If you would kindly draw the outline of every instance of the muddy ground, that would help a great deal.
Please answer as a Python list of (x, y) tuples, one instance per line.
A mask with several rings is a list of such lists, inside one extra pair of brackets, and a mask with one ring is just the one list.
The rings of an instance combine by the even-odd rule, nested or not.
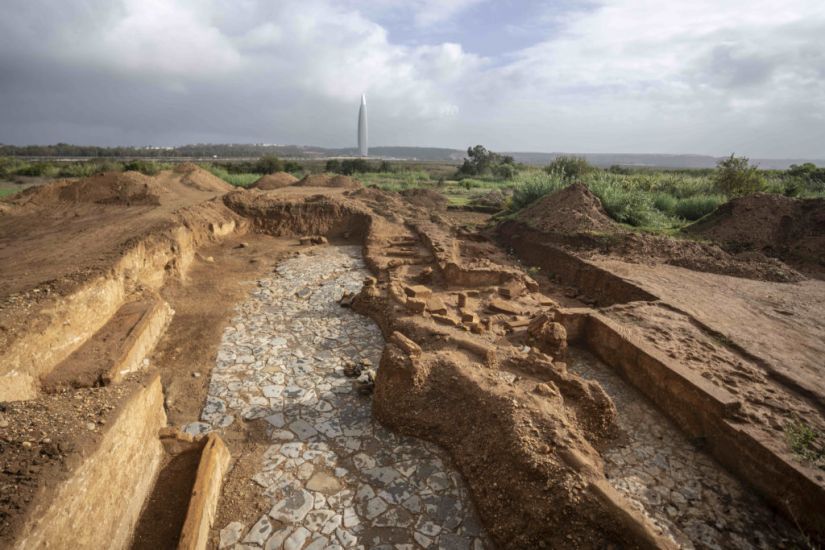
[[(0, 340), (8, 403), (0, 411), (1, 540), (12, 547), (36, 508), (95, 451), (95, 434), (108, 426), (86, 416), (115, 415), (132, 378), (110, 386), (94, 361), (117, 363), (130, 329), (106, 323), (134, 299), (165, 302), (175, 313), (137, 366), (161, 374), (168, 425), (197, 432), (217, 431), (229, 446), (233, 459), (211, 532), (211, 543), (306, 547), (351, 543), (358, 536), (367, 547), (383, 544), (438, 546), (470, 544), (508, 548), (629, 546), (634, 547), (792, 547), (825, 534), (815, 507), (824, 502), (825, 482), (821, 451), (825, 429), (823, 375), (825, 286), (797, 246), (785, 264), (779, 246), (744, 252), (727, 244), (633, 235), (611, 223), (590, 196), (574, 188), (529, 209), (523, 217), (495, 226), (486, 214), (445, 210), (438, 198), (425, 194), (400, 195), (363, 188), (350, 178), (278, 179), (251, 190), (234, 190), (194, 166), (154, 176), (110, 175), (39, 187), (5, 202), (0, 214)], [(427, 532), (417, 530), (428, 510), (394, 505), (391, 497), (351, 505), (362, 526), (336, 535), (334, 504), (354, 495), (317, 499), (315, 508), (332, 527), (312, 531), (293, 516), (273, 511), (304, 487), (300, 471), (291, 486), (252, 481), (288, 435), (248, 407), (264, 406), (268, 415), (291, 411), (289, 401), (256, 401), (254, 393), (213, 394), (236, 318), (263, 284), (278, 285), (288, 260), (339, 245), (356, 246), (371, 277), (343, 303), (371, 320), (386, 344), (372, 363), (375, 372), (362, 401), (341, 401), (344, 407), (365, 406), (386, 440), (422, 441), (427, 451), (406, 451), (413, 460), (431, 460), (458, 476), (453, 489), (463, 503), (459, 517)], [(154, 504), (136, 528), (136, 546), (174, 545), (186, 499), (168, 498), (166, 507)], [(677, 458), (646, 456), (640, 442), (665, 435), (674, 441), (665, 448), (695, 448), (697, 470), (683, 469)], [(332, 445), (343, 470), (356, 468), (337, 438), (304, 428), (288, 436), (303, 445)], [(186, 454), (161, 470), (160, 483), (180, 480), (176, 494), (188, 488), (196, 460)], [(630, 435), (635, 401), (663, 425), (641, 439)], [(346, 351), (340, 367), (298, 379), (328, 376), (333, 387), (360, 389), (345, 376)], [(812, 433), (802, 454), (789, 438), (801, 423)], [(729, 507), (726, 524), (705, 513), (721, 500)], [(639, 445), (640, 465), (631, 466), (620, 450)], [(585, 369), (581, 353), (567, 354), (570, 345), (595, 352)], [(273, 368), (264, 350), (252, 351), (252, 359)], [(314, 336), (281, 328), (300, 342)], [(209, 408), (218, 401), (227, 411), (216, 417)], [(702, 489), (698, 477), (721, 480)], [(676, 390), (668, 407), (657, 398)], [(646, 378), (625, 368), (642, 364)], [(599, 374), (599, 368), (617, 375), (618, 383)], [(323, 412), (316, 422), (329, 422), (335, 413)], [(46, 429), (43, 414), (60, 419)], [(412, 475), (405, 483), (435, 483)], [(293, 466), (281, 464), (286, 480)]]

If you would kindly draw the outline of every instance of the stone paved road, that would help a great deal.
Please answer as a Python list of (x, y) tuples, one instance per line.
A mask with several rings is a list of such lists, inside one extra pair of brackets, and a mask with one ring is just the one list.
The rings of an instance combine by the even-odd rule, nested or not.
[(794, 529), (785, 521), (769, 510), (765, 504), (746, 490), (741, 483), (726, 472), (705, 453), (697, 449), (639, 393), (590, 353), (571, 349), (568, 364), (570, 370), (586, 378), (598, 381), (615, 403), (618, 411), (618, 424), (624, 435), (623, 439), (601, 452), (605, 462), (605, 471), (611, 484), (634, 504), (668, 536), (684, 548), (736, 549), (751, 548), (801, 548), (805, 546)]
[(360, 247), (325, 247), (282, 261), (274, 278), (261, 280), (224, 333), (201, 421), (186, 426), (191, 433), (226, 428), (241, 420), (265, 419), (272, 440), (253, 479), (273, 506), (252, 526), (236, 522), (220, 527), (221, 548), (309, 549), (364, 548), (411, 549), (415, 548), (480, 549), (492, 546), (482, 531), (463, 482), (436, 447), (417, 439), (395, 436), (372, 419), (370, 398), (359, 394), (343, 370), (346, 360), (368, 360), (377, 366), (383, 344), (381, 333), (372, 321), (338, 305), (342, 293), (358, 291), (367, 273), (360, 258)]

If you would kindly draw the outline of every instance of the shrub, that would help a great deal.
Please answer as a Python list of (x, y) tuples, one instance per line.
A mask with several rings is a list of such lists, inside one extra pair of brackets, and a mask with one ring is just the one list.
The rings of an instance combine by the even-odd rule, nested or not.
[(696, 195), (677, 200), (673, 213), (678, 216), (687, 220), (693, 221), (697, 220), (714, 211), (720, 205), (725, 202), (725, 197), (720, 195)]
[(745, 157), (737, 157), (732, 153), (730, 157), (719, 161), (714, 177), (714, 181), (717, 189), (728, 196), (739, 196), (754, 193), (762, 190), (765, 186), (765, 179), (759, 172), (757, 166), (751, 165), (749, 159)]
[(284, 163), (277, 156), (271, 155), (265, 155), (258, 159), (255, 164), (255, 172), (261, 174), (271, 174), (277, 172), (284, 171)]
[(565, 186), (566, 184), (562, 178), (554, 174), (542, 174), (538, 173), (528, 177), (522, 178), (522, 182), (516, 185), (513, 190), (513, 194), (510, 201), (510, 210), (515, 211), (520, 210), (544, 196)]
[(125, 163), (123, 169), (128, 171), (129, 170), (137, 171), (149, 176), (157, 175), (162, 170), (166, 168), (166, 166), (151, 160), (133, 160)]
[(669, 215), (673, 215), (675, 211), (678, 202), (677, 198), (670, 194), (665, 192), (658, 192), (653, 197), (653, 206), (658, 210)]
[(583, 157), (571, 156), (560, 156), (555, 159), (547, 166), (545, 167), (545, 171), (549, 173), (557, 173), (562, 175), (565, 179), (570, 180), (580, 178), (586, 174), (596, 169), (586, 161)]

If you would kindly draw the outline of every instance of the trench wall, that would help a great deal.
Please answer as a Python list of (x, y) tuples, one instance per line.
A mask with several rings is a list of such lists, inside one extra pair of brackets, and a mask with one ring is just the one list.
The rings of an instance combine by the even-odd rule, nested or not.
[(138, 385), (104, 435), (97, 449), (83, 459), (83, 463), (45, 499), (34, 506), (13, 548), (20, 550), (32, 548), (106, 548), (115, 550), (128, 547), (145, 499), (151, 490), (164, 453), (157, 433), (166, 423), (160, 377), (156, 374), (143, 384)]
[(506, 247), (511, 248), (524, 262), (541, 267), (543, 272), (556, 275), (564, 284), (576, 287), (595, 300), (599, 306), (607, 306), (635, 301), (653, 301), (659, 298), (618, 276), (570, 253), (557, 246), (547, 243), (547, 236), (518, 222), (506, 221), (499, 226), (498, 233)]
[(688, 435), (699, 443), (728, 470), (754, 488), (790, 519), (820, 540), (825, 539), (825, 488), (816, 480), (817, 472), (791, 461), (772, 449), (767, 441), (752, 427), (735, 420), (741, 403), (732, 394), (664, 357), (660, 353), (632, 337), (616, 322), (592, 310), (559, 310), (556, 319), (568, 328), (571, 341), (585, 346), (639, 390)]

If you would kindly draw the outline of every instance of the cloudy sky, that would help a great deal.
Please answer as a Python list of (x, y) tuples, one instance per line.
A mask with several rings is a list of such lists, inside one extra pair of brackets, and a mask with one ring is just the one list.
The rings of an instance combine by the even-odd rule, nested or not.
[(0, 142), (18, 144), (63, 142), (110, 145), (169, 145), (200, 142), (253, 142), (353, 147), (360, 93), (368, 94), (371, 144), (464, 147), (478, 142), (497, 150), (588, 152), (735, 153), (761, 157), (825, 157), (825, 0), (365, 0), (4, 0), (0, 28)]

